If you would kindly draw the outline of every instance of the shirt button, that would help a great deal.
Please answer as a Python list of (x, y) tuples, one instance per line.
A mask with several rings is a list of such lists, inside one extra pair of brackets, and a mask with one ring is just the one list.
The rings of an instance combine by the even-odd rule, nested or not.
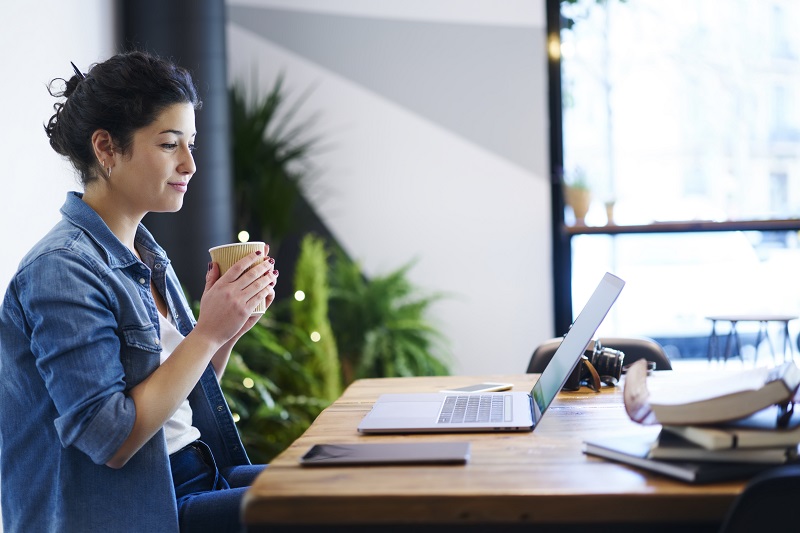
[(160, 270), (161, 269), (163, 265), (160, 263), (156, 263), (155, 265), (155, 269), (158, 270)]
[(138, 282), (141, 284), (145, 284), (146, 283), (146, 279), (142, 277), (143, 278), (139, 278)]
[(156, 338), (154, 338), (154, 341), (155, 345), (159, 345), (160, 343), (160, 339)]
[(218, 412), (222, 412), (224, 409), (224, 407), (220, 405), (218, 405), (216, 409), (217, 409)]

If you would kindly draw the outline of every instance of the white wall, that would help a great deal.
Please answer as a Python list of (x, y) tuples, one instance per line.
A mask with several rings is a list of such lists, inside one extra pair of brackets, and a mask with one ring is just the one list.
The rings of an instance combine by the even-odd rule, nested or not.
[[(319, 131), (329, 148), (315, 158), (321, 175), (315, 180), (310, 196), (322, 217), (346, 249), (370, 274), (385, 273), (414, 259), (418, 260), (409, 277), (424, 290), (447, 293), (448, 297), (435, 306), (433, 320), (450, 340), (456, 373), (523, 372), (535, 345), (553, 334), (549, 185), (548, 172), (544, 1), (513, 0), (387, 0), (379, 3), (366, 0), (228, 0), (228, 50), (230, 79), (251, 87), (255, 79), (265, 92), (281, 71), (291, 95), (312, 91), (301, 109), (309, 113), (319, 112)], [(516, 38), (534, 45), (526, 51), (513, 47)], [(494, 79), (495, 68), (506, 68), (507, 78)]]
[(58, 211), (68, 190), (76, 190), (78, 186), (71, 167), (50, 148), (43, 127), (53, 112), (52, 106), (56, 100), (47, 93), (47, 85), (52, 78), (72, 76), (70, 60), (86, 72), (90, 64), (108, 57), (113, 51), (113, 15), (110, 2), (103, 0), (43, 0), (35, 3), (7, 2), (0, 7), (0, 52), (3, 75), (0, 90), (0, 158), (3, 163), (3, 191), (5, 199), (0, 215), (0, 240), (3, 250), (0, 259), (0, 283), (3, 293), (23, 254), (61, 217)]
[(105, 0), (42, 0), (35, 2), (4, 2), (0, 7), (0, 63), (2, 70), (0, 85), (0, 159), (2, 163), (3, 207), (0, 211), (0, 241), (2, 248), (0, 259), (0, 298), (16, 268), (18, 262), (33, 242), (39, 239), (60, 217), (58, 210), (64, 200), (67, 191), (78, 187), (70, 167), (49, 146), (43, 126), (52, 113), (52, 106), (55, 101), (46, 90), (47, 82), (56, 77), (69, 77), (72, 73), (71, 60), (86, 72), (91, 63), (107, 58), (113, 51), (113, 22), (112, 3)]

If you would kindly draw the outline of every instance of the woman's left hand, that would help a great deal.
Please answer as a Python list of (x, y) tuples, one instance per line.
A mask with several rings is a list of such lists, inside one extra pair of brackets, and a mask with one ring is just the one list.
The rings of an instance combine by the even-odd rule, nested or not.
[[(211, 362), (214, 367), (218, 379), (221, 379), (233, 348), (236, 342), (260, 320), (264, 313), (253, 313), (246, 321), (242, 327), (229, 341), (222, 345), (212, 358)], [(265, 299), (266, 303), (265, 308), (268, 309), (274, 300), (275, 294), (274, 290), (279, 272), (273, 268), (267, 275), (270, 279), (269, 290)], [(271, 262), (274, 268), (274, 259), (268, 257), (267, 260)], [(214, 268), (219, 268), (215, 264)]]

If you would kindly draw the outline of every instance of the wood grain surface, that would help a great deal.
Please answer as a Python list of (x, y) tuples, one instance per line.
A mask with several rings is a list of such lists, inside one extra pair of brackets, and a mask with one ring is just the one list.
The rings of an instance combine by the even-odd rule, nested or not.
[[(512, 433), (473, 433), (361, 436), (355, 428), (380, 394), (392, 392), (432, 392), (484, 381), (512, 382), (515, 390), (530, 391), (538, 374), (368, 379), (354, 382), (340, 398), (321, 414), (311, 427), (264, 471), (249, 490), (242, 507), (245, 524), (271, 525), (446, 524), (494, 524), (719, 523), (736, 495), (743, 489), (742, 481), (695, 486), (582, 454), (582, 440), (601, 436), (658, 432), (659, 426), (642, 426), (631, 421), (623, 410), (622, 387), (604, 388), (599, 394), (587, 389), (560, 393), (534, 432)], [(471, 458), (466, 465), (402, 466), (300, 467), (298, 460), (313, 444), (406, 441), (454, 441), (471, 441)], [(678, 371), (655, 372), (652, 380), (660, 386), (680, 386), (682, 373)]]

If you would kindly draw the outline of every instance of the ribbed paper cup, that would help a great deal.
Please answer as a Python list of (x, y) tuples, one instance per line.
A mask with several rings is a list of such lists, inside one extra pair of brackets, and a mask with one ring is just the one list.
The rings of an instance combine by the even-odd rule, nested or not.
[[(213, 261), (219, 264), (220, 270), (220, 275), (223, 275), (232, 265), (252, 252), (257, 251), (265, 252), (266, 246), (264, 242), (254, 241), (249, 242), (227, 244), (210, 248), (209, 252)], [(254, 311), (253, 314), (263, 314), (266, 310), (266, 302), (264, 299)], [(252, 266), (255, 266), (263, 261), (263, 256), (254, 262)]]

